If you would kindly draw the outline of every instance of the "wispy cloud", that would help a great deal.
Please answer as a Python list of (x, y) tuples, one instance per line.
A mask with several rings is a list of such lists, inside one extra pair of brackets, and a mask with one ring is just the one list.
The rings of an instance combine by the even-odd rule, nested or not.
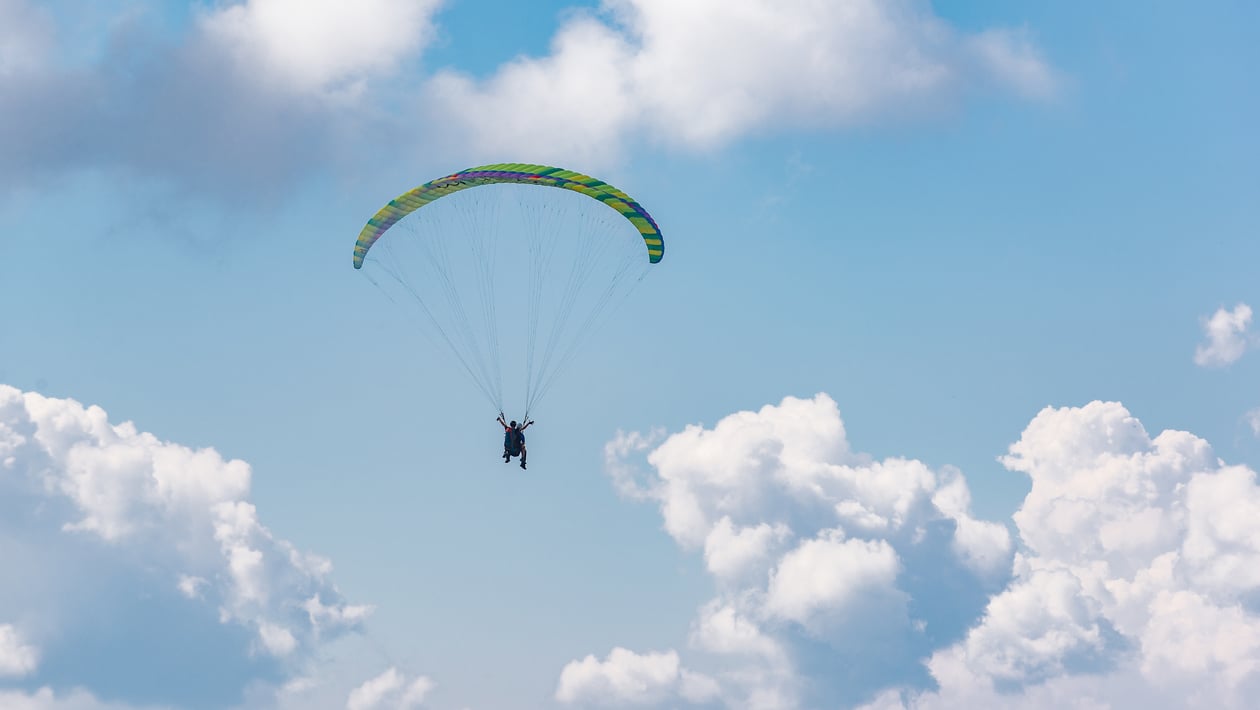
[(424, 676), (408, 680), (407, 676), (394, 667), (390, 667), (380, 674), (364, 682), (349, 693), (346, 704), (346, 710), (375, 710), (386, 706), (392, 710), (410, 710), (421, 705), (435, 686), (432, 680)]
[(0, 676), (19, 677), (26, 675), (34, 671), (38, 663), (38, 652), (36, 648), (27, 644), (15, 627), (10, 624), (0, 624)]
[(1231, 311), (1221, 307), (1212, 316), (1202, 319), (1202, 326), (1207, 342), (1196, 347), (1194, 358), (1196, 364), (1206, 367), (1221, 367), (1232, 363), (1240, 359), (1252, 341), (1249, 331), (1253, 313), (1251, 307), (1244, 303), (1239, 303)]

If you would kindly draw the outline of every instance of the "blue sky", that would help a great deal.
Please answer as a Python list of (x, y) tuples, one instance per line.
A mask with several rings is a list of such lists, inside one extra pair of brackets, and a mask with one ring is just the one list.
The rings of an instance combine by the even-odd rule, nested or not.
[[(1256, 356), (1260, 91), (1252, 3), (1171, 5), (843, 0), (836, 2), (378, 0), (349, 4), (287, 0), (199, 3), (0, 1), (0, 302), (0, 704), (26, 708), (515, 708), (604, 706), (735, 708), (1060, 706), (1070, 697), (1110, 706), (1244, 705), (1260, 686), (1260, 487), (1260, 357)], [(464, 167), (499, 161), (564, 165), (607, 179), (645, 204), (664, 230), (667, 254), (534, 413), (529, 471), (502, 466), (494, 413), (447, 355), (406, 324), (350, 261), (354, 240), (368, 216), (396, 194)]]

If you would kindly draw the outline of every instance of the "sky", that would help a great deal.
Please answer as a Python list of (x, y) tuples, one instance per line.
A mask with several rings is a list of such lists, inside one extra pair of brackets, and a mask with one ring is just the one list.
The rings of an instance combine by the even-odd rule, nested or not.
[[(1260, 689), (1260, 299), (1260, 93), (1255, 3), (1032, 3), (902, 0), (535, 0), (0, 1), (0, 688), (0, 706), (22, 710), (694, 708), (706, 709), (1244, 708)], [(440, 343), (420, 332), (350, 259), (359, 230), (393, 196), (463, 168), (501, 162), (558, 165), (601, 178), (633, 195), (661, 226), (666, 254), (590, 338), (530, 417), (528, 470), (502, 464), (497, 413)], [(519, 417), (519, 390), (507, 386), (505, 410)]]

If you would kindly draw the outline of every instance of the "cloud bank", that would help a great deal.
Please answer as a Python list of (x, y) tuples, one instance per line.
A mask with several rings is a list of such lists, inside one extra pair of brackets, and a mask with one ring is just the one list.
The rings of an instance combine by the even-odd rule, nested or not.
[[(0, 675), (24, 677), (37, 684), (73, 686), (186, 707), (225, 706), (250, 683), (279, 681), (304, 669), (324, 643), (358, 627), (370, 608), (348, 603), (331, 582), (331, 563), (274, 535), (260, 520), (257, 509), (248, 499), (251, 471), (245, 462), (225, 459), (212, 449), (190, 449), (137, 430), (131, 423), (113, 424), (101, 408), (0, 386), (0, 547), (8, 568), (24, 570), (0, 587)], [(203, 676), (213, 690), (194, 683), (161, 680), (162, 671)], [(112, 652), (124, 637), (129, 645), (126, 659)]]
[(483, 81), (452, 70), (438, 72), (430, 87), (441, 112), (461, 110), (470, 145), (487, 155), (529, 150), (543, 155), (601, 164), (625, 151), (627, 139), (638, 136), (676, 149), (707, 150), (726, 145), (742, 137), (788, 130), (838, 128), (885, 117), (934, 111), (972, 89), (989, 86), (1031, 98), (1049, 98), (1060, 81), (1024, 32), (996, 28), (972, 35), (957, 31), (917, 0), (876, 1), (750, 0), (738, 3), (704, 0), (682, 3), (665, 0), (606, 0), (602, 13), (578, 15), (560, 27), (547, 56), (517, 58)]
[[(1006, 527), (970, 516), (970, 494), (961, 473), (949, 467), (934, 471), (922, 462), (900, 458), (877, 460), (851, 449), (835, 401), (822, 394), (809, 400), (788, 397), (780, 405), (729, 415), (709, 430), (695, 425), (669, 437), (622, 434), (606, 448), (609, 471), (622, 495), (658, 505), (666, 532), (683, 548), (700, 554), (720, 593), (701, 608), (690, 632), (686, 668), (674, 651), (642, 655), (618, 648), (601, 663), (592, 656), (564, 668), (556, 698), (569, 702), (617, 699), (624, 702), (656, 702), (664, 693), (673, 702), (719, 701), (728, 708), (849, 706), (874, 689), (925, 674), (913, 665), (933, 648), (961, 638), (967, 622), (979, 615), (989, 591), (998, 591), (1010, 573), (1012, 543)], [(707, 693), (685, 693), (687, 672), (700, 679)], [(635, 471), (631, 459), (644, 453), (651, 472)], [(655, 682), (647, 681), (645, 668), (656, 669)], [(613, 685), (609, 678), (644, 679)]]
[(1034, 487), (1015, 518), (1025, 549), (1017, 558), (1013, 584), (990, 602), (983, 618), (960, 643), (934, 654), (928, 663), (941, 690), (908, 699), (907, 707), (949, 707), (961, 704), (998, 704), (1003, 690), (1022, 689), (1007, 706), (1054, 707), (1066, 696), (1093, 707), (1246, 707), (1260, 687), (1260, 573), (1260, 493), (1254, 470), (1222, 463), (1204, 440), (1186, 432), (1166, 431), (1153, 438), (1119, 403), (1095, 402), (1080, 408), (1045, 409), (1032, 421), (1003, 463), (1030, 476)]
[[(1260, 493), (1254, 470), (1219, 461), (1207, 442), (1187, 432), (1166, 431), (1152, 437), (1120, 403), (1108, 402), (1042, 410), (1000, 463), (1031, 480), (1031, 490), (1013, 519), (1018, 536), (1014, 552), (1004, 527), (970, 517), (966, 484), (959, 472), (902, 459), (873, 460), (850, 449), (835, 403), (821, 395), (726, 417), (709, 430), (695, 425), (674, 435), (621, 435), (607, 446), (610, 473), (622, 495), (659, 505), (665, 530), (684, 548), (699, 552), (721, 593), (698, 611), (685, 650), (642, 654), (618, 648), (602, 663), (591, 657), (563, 668), (558, 699), (674, 705), (717, 701), (729, 708), (855, 707), (880, 708), (1016, 707), (1245, 707), (1260, 689)], [(711, 695), (692, 700), (675, 680), (685, 667), (712, 679)], [(661, 681), (623, 685), (609, 693), (607, 677), (633, 677), (653, 658)], [(644, 453), (648, 470), (631, 465)]]
[(121, 172), (137, 182), (152, 181), (171, 190), (166, 200), (224, 199), (261, 203), (290, 191), (313, 171), (348, 166), (359, 150), (377, 154), (390, 140), (388, 118), (373, 110), (370, 96), (388, 90), (380, 84), (396, 76), (425, 46), (433, 34), (432, 17), (439, 3), (410, 0), (372, 0), (351, 5), (330, 0), (253, 0), (195, 9), (191, 24), (172, 37), (157, 5), (133, 4), (104, 26), (101, 51), (76, 64), (60, 60), (72, 53), (74, 38), (33, 0), (0, 0), (0, 45), (10, 36), (24, 38), (0, 53), (0, 102), (10, 108), (0, 120), (0, 151), (8, 156), (0, 170), (0, 186), (19, 186), (85, 171)]
[(101, 50), (82, 62), (66, 63), (73, 40), (52, 14), (32, 0), (0, 0), (0, 101), (10, 108), (0, 119), (0, 150), (8, 157), (0, 171), (0, 186), (14, 186), (85, 170), (120, 171), (174, 187), (174, 198), (219, 197), (265, 202), (324, 169), (351, 176), (379, 168), (382, 157), (437, 156), (456, 165), (478, 159), (551, 161), (604, 168), (648, 143), (679, 151), (712, 151), (746, 137), (791, 130), (830, 130), (854, 124), (938, 112), (976, 91), (995, 90), (1035, 99), (1054, 95), (1059, 80), (1025, 30), (998, 27), (970, 34), (954, 28), (920, 0), (808, 0), (674, 3), (663, 0), (606, 0), (596, 12), (570, 13), (557, 29), (547, 55), (512, 59), (483, 79), (465, 74), (460, 67), (423, 68), (420, 62), (439, 30), (440, 0), (370, 0), (353, 4), (326, 0), (246, 0), (203, 7), (174, 36), (155, 5), (130, 5), (105, 27)]

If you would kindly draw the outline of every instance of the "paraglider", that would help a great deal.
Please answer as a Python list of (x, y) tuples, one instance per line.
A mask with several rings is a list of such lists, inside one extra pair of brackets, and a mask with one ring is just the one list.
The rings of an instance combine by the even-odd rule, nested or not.
[[(354, 245), (353, 266), (360, 270), (396, 304), (412, 305), (423, 332), (444, 342), (476, 386), (500, 414), (498, 421), (505, 427), (504, 461), (519, 455), (522, 469), (526, 462), (523, 429), (532, 424), (529, 414), (573, 361), (578, 348), (664, 256), (663, 236), (653, 217), (634, 198), (601, 180), (563, 168), (531, 164), (494, 164), (472, 168), (432, 180), (393, 199), (368, 220)], [(520, 427), (503, 421), (503, 363), (520, 365), (525, 398)], [(513, 266), (509, 271), (498, 270), (500, 263)]]
[(520, 467), (526, 470), (526, 451), (524, 429), (533, 424), (532, 420), (519, 425), (515, 420), (504, 422), (504, 416), (501, 411), (496, 421), (503, 425), (505, 431), (503, 460), (509, 464), (511, 457), (520, 456)]

